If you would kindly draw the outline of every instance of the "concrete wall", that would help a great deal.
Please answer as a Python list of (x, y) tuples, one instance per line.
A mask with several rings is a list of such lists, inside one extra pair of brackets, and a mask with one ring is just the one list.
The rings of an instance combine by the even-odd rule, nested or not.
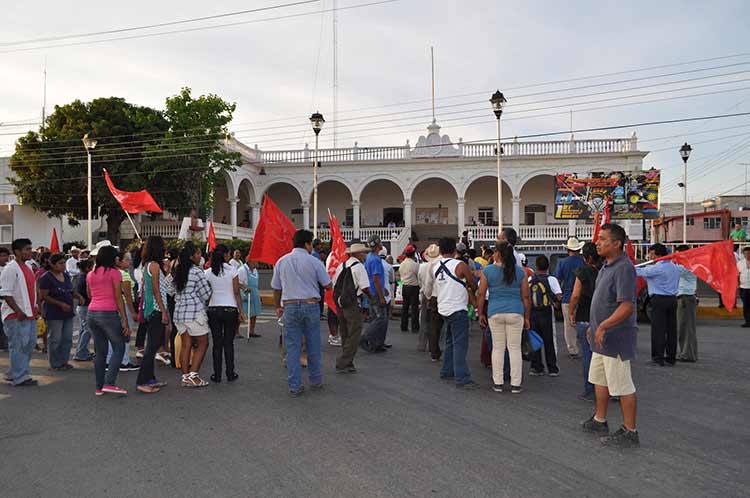
[[(45, 214), (34, 211), (30, 206), (21, 206), (15, 205), (13, 209), (13, 238), (25, 237), (31, 239), (34, 248), (39, 245), (49, 246), (53, 227), (57, 230), (58, 239), (61, 245), (67, 242), (80, 241), (86, 241), (87, 222), (83, 219), (77, 227), (71, 227), (66, 220), (58, 218), (49, 218)], [(93, 219), (94, 241), (100, 240), (96, 231), (106, 233), (107, 225), (105, 220)]]

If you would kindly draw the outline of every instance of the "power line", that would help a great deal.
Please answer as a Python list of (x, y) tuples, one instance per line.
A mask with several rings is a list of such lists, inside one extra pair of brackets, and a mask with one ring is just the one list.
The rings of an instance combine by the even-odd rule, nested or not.
[(150, 29), (216, 19), (266, 11), (318, 2), (319, 0), (303, 0), (295, 2), (245, 10), (179, 20), (146, 25), (114, 29), (103, 31), (54, 36), (10, 42), (0, 42), (0, 46), (11, 46), (42, 42), (61, 40), (73, 38), (81, 38)]
[[(0, 51), (0, 54), (22, 52), (56, 48), (86, 45), (90, 45), (115, 41), (146, 38), (206, 30), (237, 26), (277, 20), (283, 20), (319, 14), (322, 12), (331, 12), (332, 8), (324, 11), (316, 11), (273, 17), (206, 26), (153, 33), (110, 38), (105, 39), (57, 44), (7, 50)], [(381, 0), (373, 2), (343, 7), (337, 7), (337, 11), (356, 9), (366, 7), (396, 2), (400, 0)]]

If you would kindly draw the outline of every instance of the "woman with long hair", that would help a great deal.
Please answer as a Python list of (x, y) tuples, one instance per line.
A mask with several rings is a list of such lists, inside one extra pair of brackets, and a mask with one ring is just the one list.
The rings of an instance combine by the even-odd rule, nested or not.
[[(200, 269), (201, 251), (194, 243), (187, 241), (178, 255), (178, 262), (173, 271), (173, 275), (175, 291), (175, 306), (174, 319), (177, 332), (180, 336), (181, 344), (180, 358), (182, 374), (182, 385), (186, 387), (203, 387), (209, 384), (199, 377), (199, 371), (208, 346), (208, 337), (209, 329), (206, 311), (206, 304), (211, 296), (211, 289), (204, 272)], [(197, 343), (191, 359), (193, 341)]]
[[(96, 268), (87, 275), (86, 281), (91, 301), (88, 308), (88, 325), (94, 337), (95, 354), (96, 396), (106, 393), (110, 393), (123, 395), (128, 394), (126, 390), (116, 386), (116, 379), (125, 349), (125, 339), (130, 336), (130, 330), (126, 315), (122, 292), (122, 275), (116, 265), (117, 261), (117, 249), (112, 246), (105, 246), (98, 249), (96, 257)], [(110, 342), (113, 350), (110, 369), (105, 368), (108, 349)]]
[(57, 253), (51, 255), (48, 262), (48, 270), (38, 281), (40, 301), (44, 303), (49, 341), (48, 349), (50, 368), (54, 370), (70, 370), (74, 367), (68, 362), (72, 345), (72, 332), (74, 312), (74, 299), (78, 299), (80, 304), (84, 303), (83, 299), (73, 288), (72, 280), (66, 269), (66, 262), (63, 254)]
[(211, 377), (212, 382), (221, 382), (222, 373), (222, 356), (226, 363), (226, 376), (228, 381), (234, 381), (239, 377), (235, 371), (233, 341), (238, 327), (238, 320), (245, 321), (237, 273), (229, 263), (230, 251), (226, 245), (220, 244), (215, 247), (211, 255), (211, 266), (205, 273), (212, 292), (207, 313), (209, 326), (213, 339), (213, 360), (214, 372)]
[(167, 306), (166, 287), (167, 287), (165, 275), (162, 271), (162, 266), (165, 255), (165, 247), (164, 240), (158, 236), (150, 236), (147, 241), (142, 254), (143, 266), (143, 313), (146, 323), (146, 333), (147, 337), (146, 346), (138, 376), (136, 387), (139, 392), (146, 393), (155, 393), (165, 386), (166, 382), (160, 382), (156, 379), (154, 362), (156, 353), (162, 345), (167, 344), (171, 330), (170, 316)]
[(482, 309), (487, 291), (489, 290), (487, 317), (481, 315), (480, 322), (483, 328), (489, 325), (492, 339), (492, 363), (493, 391), (503, 392), (505, 349), (509, 351), (511, 383), (511, 392), (515, 394), (522, 392), (522, 366), (521, 341), (524, 328), (529, 329), (530, 313), (530, 305), (529, 286), (525, 271), (517, 262), (511, 245), (501, 240), (496, 246), (492, 264), (488, 264), (482, 272), (477, 298), (477, 308)]
[(594, 386), (588, 381), (588, 377), (592, 354), (591, 348), (586, 335), (586, 331), (589, 327), (590, 309), (596, 282), (601, 264), (601, 258), (597, 251), (595, 243), (587, 242), (582, 249), (582, 255), (586, 264), (576, 270), (576, 277), (569, 307), (570, 323), (575, 326), (582, 346), (582, 369), (584, 390), (578, 395), (578, 399), (586, 401), (595, 401)]

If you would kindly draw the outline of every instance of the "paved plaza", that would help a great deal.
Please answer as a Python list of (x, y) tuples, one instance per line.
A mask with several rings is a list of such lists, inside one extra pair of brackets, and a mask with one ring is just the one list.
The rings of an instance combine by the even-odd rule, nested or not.
[[(479, 328), (473, 324), (470, 352), (472, 374), (484, 389), (467, 393), (438, 380), (438, 368), (425, 354), (416, 352), (416, 335), (401, 333), (392, 321), (388, 337), (394, 348), (386, 354), (357, 354), (357, 375), (335, 375), (333, 367), (337, 348), (323, 346), (325, 389), (294, 400), (287, 395), (285, 370), (281, 367), (277, 324), (265, 309), (259, 329), (263, 338), (236, 342), (240, 380), (199, 389), (180, 388), (177, 371), (161, 367), (156, 375), (171, 384), (155, 396), (134, 393), (136, 373), (120, 373), (119, 384), (133, 391), (127, 398), (95, 397), (92, 364), (82, 364), (70, 373), (48, 372), (45, 356), (34, 354), (33, 372), (42, 385), (37, 388), (15, 388), (0, 384), (1, 495), (8, 498), (57, 497), (265, 497), (482, 497), (750, 497), (750, 433), (746, 416), (750, 410), (749, 363), (750, 333), (731, 320), (699, 323), (700, 363), (661, 368), (648, 365), (650, 339), (647, 327), (640, 327), (639, 358), (633, 368), (639, 399), (638, 421), (642, 448), (622, 451), (602, 447), (596, 439), (582, 433), (578, 424), (592, 413), (593, 405), (576, 399), (580, 386), (580, 362), (562, 358), (560, 378), (524, 376), (524, 392), (520, 395), (492, 393), (490, 371), (479, 364)], [(622, 423), (618, 405), (610, 404), (610, 430)], [(7, 354), (2, 354), (0, 368), (7, 365)], [(202, 369), (208, 378), (210, 358)]]

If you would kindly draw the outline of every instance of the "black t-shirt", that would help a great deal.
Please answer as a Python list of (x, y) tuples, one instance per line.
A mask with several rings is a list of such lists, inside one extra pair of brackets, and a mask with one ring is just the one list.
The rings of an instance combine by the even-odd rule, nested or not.
[(576, 276), (581, 282), (582, 286), (580, 296), (576, 310), (575, 317), (576, 322), (590, 322), (590, 310), (592, 299), (594, 293), (596, 280), (598, 275), (598, 270), (590, 265), (586, 264), (576, 270)]
[(86, 281), (86, 274), (81, 273), (76, 281), (76, 290), (79, 294), (85, 298), (85, 302), (84, 306), (88, 306), (91, 302), (91, 298), (88, 294), (87, 286)]

